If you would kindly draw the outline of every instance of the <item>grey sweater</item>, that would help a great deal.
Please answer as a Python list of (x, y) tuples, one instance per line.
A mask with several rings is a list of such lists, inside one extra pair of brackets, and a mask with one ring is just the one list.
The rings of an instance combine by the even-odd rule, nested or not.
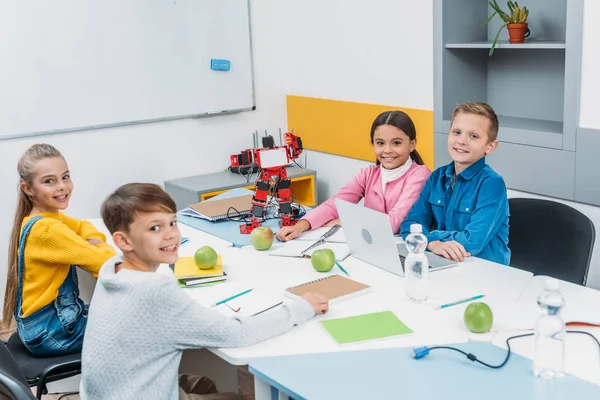
[(82, 354), (82, 376), (80, 388), (81, 399), (123, 400), (130, 399), (178, 399), (178, 370), (183, 350), (207, 347), (240, 347), (254, 344), (282, 333), (308, 320), (315, 314), (308, 302), (301, 300), (260, 315), (249, 318), (228, 318), (216, 311), (202, 306), (186, 294), (176, 283), (174, 278), (156, 273), (122, 270), (115, 274), (115, 265), (121, 262), (121, 257), (117, 256), (107, 261), (102, 267), (91, 303)]

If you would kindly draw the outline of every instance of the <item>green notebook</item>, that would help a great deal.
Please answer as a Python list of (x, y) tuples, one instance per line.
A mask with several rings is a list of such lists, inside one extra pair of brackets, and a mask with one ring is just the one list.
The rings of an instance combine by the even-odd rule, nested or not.
[(413, 331), (401, 321), (398, 318), (392, 311), (379, 312), (321, 321), (319, 322), (335, 340), (340, 344), (346, 344), (370, 340), (413, 334)]

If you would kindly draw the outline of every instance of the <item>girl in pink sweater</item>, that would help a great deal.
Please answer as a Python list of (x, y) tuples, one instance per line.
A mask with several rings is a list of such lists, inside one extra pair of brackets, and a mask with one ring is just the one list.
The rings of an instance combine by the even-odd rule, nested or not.
[(416, 150), (416, 130), (413, 122), (407, 114), (401, 111), (387, 111), (379, 115), (372, 124), (370, 136), (377, 162), (373, 165), (362, 168), (356, 176), (335, 195), (310, 212), (293, 226), (282, 227), (276, 236), (281, 241), (287, 241), (296, 238), (303, 232), (308, 230), (340, 223), (333, 198), (342, 199), (356, 204), (364, 197), (364, 206), (387, 214), (394, 234), (398, 233), (402, 222), (417, 199), (430, 173)]

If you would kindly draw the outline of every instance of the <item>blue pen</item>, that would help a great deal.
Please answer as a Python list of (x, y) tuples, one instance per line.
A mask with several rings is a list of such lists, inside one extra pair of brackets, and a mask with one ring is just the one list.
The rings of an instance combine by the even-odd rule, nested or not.
[(338, 267), (344, 274), (349, 275), (349, 274), (341, 265), (338, 261), (335, 261), (335, 263)]
[(441, 305), (436, 308), (441, 309), (456, 305), (471, 301), (482, 298), (485, 296), (483, 295), (480, 295), (460, 300), (442, 305)]
[(188, 242), (189, 240), (190, 239), (186, 237), (182, 237), (181, 240), (180, 245), (182, 245)]
[(239, 297), (252, 291), (254, 289), (249, 289), (245, 291), (235, 295), (223, 300), (219, 301), (214, 305), (216, 306), (222, 304)]

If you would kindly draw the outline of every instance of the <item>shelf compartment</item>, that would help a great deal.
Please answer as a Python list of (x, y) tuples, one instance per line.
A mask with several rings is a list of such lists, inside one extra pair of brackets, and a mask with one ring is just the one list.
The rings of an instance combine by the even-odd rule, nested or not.
[[(503, 142), (528, 145), (556, 149), (561, 149), (563, 144), (563, 122), (536, 119), (512, 117), (508, 116), (499, 116), (499, 123), (500, 127), (498, 141)], [(450, 132), (451, 121), (444, 119), (443, 128), (445, 133)]]
[[(534, 49), (551, 49), (564, 50), (566, 49), (566, 45), (565, 41), (536, 40), (526, 41), (525, 43), (517, 44), (512, 44), (505, 40), (497, 42), (496, 49), (512, 49), (521, 50), (525, 49), (529, 50)], [(446, 49), (491, 49), (493, 41), (471, 41), (473, 42), (451, 43), (447, 43), (445, 46)]]

